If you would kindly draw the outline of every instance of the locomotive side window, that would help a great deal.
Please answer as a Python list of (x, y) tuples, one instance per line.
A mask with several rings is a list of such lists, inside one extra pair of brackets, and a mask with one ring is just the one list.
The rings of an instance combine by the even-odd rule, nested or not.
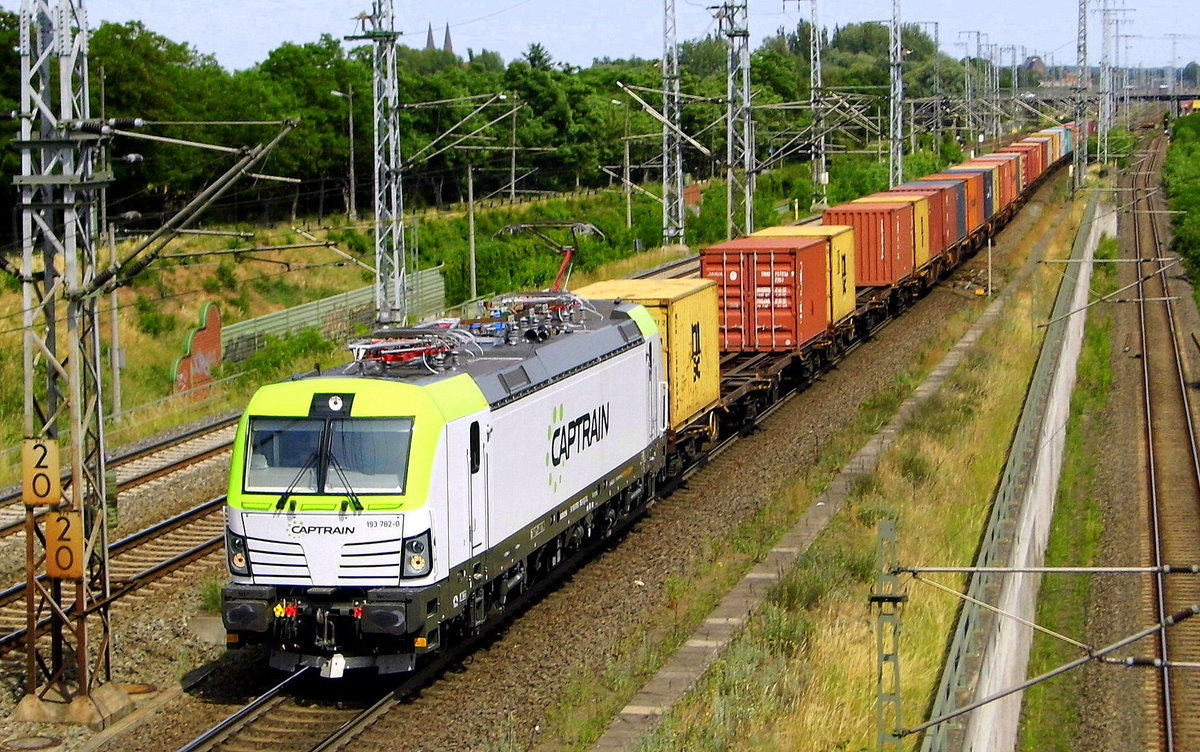
[(283, 492), (290, 488), (297, 492), (315, 492), (317, 488), (316, 458), (319, 451), (323, 424), (321, 420), (294, 418), (256, 418), (250, 422), (250, 443), (245, 482), (247, 491)]
[(470, 471), (473, 475), (480, 470), (481, 462), (481, 442), (480, 425), (477, 421), (470, 424)]
[(403, 493), (406, 475), (413, 420), (409, 418), (391, 418), (387, 419), (334, 420), (330, 422), (330, 441), (324, 488), (327, 493)]

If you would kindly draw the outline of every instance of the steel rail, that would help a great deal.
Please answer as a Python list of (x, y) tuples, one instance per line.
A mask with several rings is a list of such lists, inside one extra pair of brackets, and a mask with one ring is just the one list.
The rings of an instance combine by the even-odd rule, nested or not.
[[(130, 577), (122, 579), (104, 601), (95, 603), (90, 610), (94, 610), (103, 605), (110, 605), (122, 597), (143, 587), (170, 572), (207, 555), (224, 545), (224, 534), (207, 539), (164, 560), (160, 560)], [(111, 558), (128, 553), (149, 542), (156, 540), (166, 534), (204, 519), (223, 508), (225, 497), (220, 496), (111, 544), (108, 549)], [(12, 649), (23, 643), (28, 631), (26, 626), (0, 636), (0, 654)], [(0, 608), (16, 603), (24, 597), (27, 585), (20, 582), (0, 592)], [(50, 623), (50, 616), (38, 622), (38, 632)], [(44, 574), (36, 578), (41, 582), (48, 580)]]
[(208, 749), (228, 739), (229, 735), (237, 730), (238, 725), (254, 720), (253, 716), (261, 710), (265, 712), (270, 710), (266, 706), (282, 698), (283, 690), (310, 670), (306, 667), (290, 675), (278, 684), (265, 692), (253, 701), (211, 728), (202, 735), (178, 750), (178, 752), (196, 752), (201, 749)]
[[(149, 457), (154, 454), (236, 425), (239, 417), (232, 417), (217, 420), (159, 440), (147, 445), (109, 458), (107, 466), (111, 469)], [(150, 469), (122, 483), (120, 488), (129, 489), (158, 478), (180, 467), (195, 464), (228, 450), (231, 443), (204, 449), (182, 458), (170, 465)], [(12, 522), (0, 525), (0, 539), (23, 531), (25, 522), (22, 516)], [(0, 494), (0, 510), (21, 503), (20, 488)], [(45, 515), (45, 510), (37, 514), (39, 519)]]
[[(1178, 399), (1182, 407), (1179, 417), (1186, 428), (1186, 448), (1190, 462), (1190, 480), (1193, 490), (1200, 489), (1200, 453), (1191, 419), (1191, 409), (1168, 280), (1165, 273), (1168, 263), (1156, 259), (1162, 246), (1161, 229), (1156, 218), (1143, 219), (1144, 210), (1153, 209), (1156, 203), (1151, 190), (1151, 182), (1162, 162), (1162, 138), (1158, 137), (1151, 143), (1148, 170), (1133, 177), (1135, 201), (1132, 211), (1135, 254), (1147, 259), (1139, 268), (1139, 323), (1142, 351), (1143, 408), (1146, 416), (1143, 434), (1147, 449), (1147, 491), (1154, 563), (1160, 566), (1165, 558), (1166, 541), (1171, 532), (1166, 513), (1172, 497), (1171, 489), (1164, 487), (1164, 477), (1156, 451), (1156, 441), (1162, 441), (1154, 427), (1160, 416), (1176, 412), (1175, 404), (1162, 405), (1162, 401)], [(1189, 711), (1179, 705), (1180, 676), (1173, 669), (1171, 638), (1166, 629), (1159, 633), (1156, 647), (1159, 655), (1157, 682), (1161, 693), (1160, 718), (1167, 752), (1180, 748), (1180, 714)], [(1149, 330), (1147, 304), (1152, 299), (1146, 288), (1150, 278), (1157, 278), (1162, 294), (1157, 301), (1166, 305), (1160, 311), (1165, 323), (1157, 337), (1168, 337), (1170, 364), (1150, 361), (1152, 335)], [(1160, 620), (1170, 611), (1168, 587), (1164, 575), (1158, 574), (1153, 581), (1155, 607)], [(1155, 394), (1154, 374), (1172, 366), (1174, 378), (1169, 393)], [(1150, 254), (1155, 260), (1148, 259), (1142, 244), (1147, 240), (1154, 245)], [(1144, 265), (1150, 265), (1151, 273), (1143, 273)]]

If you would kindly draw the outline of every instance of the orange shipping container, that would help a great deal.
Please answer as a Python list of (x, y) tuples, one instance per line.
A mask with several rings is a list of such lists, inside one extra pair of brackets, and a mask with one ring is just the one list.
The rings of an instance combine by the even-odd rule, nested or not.
[(701, 254), (701, 276), (716, 281), (719, 297), (721, 350), (727, 352), (773, 352), (795, 350), (826, 332), (829, 326), (828, 285), (826, 279), (826, 244), (823, 238), (785, 237), (744, 237), (705, 248)]
[(880, 204), (905, 203), (912, 205), (913, 209), (913, 237), (914, 269), (923, 267), (928, 261), (931, 255), (932, 237), (929, 202), (925, 197), (913, 194), (896, 194), (885, 191), (857, 199), (851, 203), (876, 203)]
[(750, 237), (795, 237), (822, 238), (826, 244), (826, 269), (829, 297), (829, 320), (836, 325), (853, 313), (856, 303), (856, 272), (854, 262), (855, 251), (853, 230), (850, 226), (811, 224), (768, 227), (752, 233)]
[(848, 225), (854, 228), (855, 244), (855, 265), (858, 287), (891, 286), (912, 274), (914, 267), (913, 230), (913, 208), (911, 204), (886, 204), (850, 203), (828, 208), (823, 215), (823, 223), (833, 225)]
[(974, 172), (945, 172), (926, 176), (919, 180), (924, 181), (964, 180), (966, 185), (966, 230), (968, 236), (984, 224), (985, 220), (984, 191), (984, 177), (982, 173)]

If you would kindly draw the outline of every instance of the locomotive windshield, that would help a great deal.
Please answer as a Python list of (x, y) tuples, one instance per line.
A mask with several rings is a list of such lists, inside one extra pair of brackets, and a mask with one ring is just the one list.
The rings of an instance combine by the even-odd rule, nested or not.
[(252, 418), (250, 424), (250, 442), (245, 477), (245, 491), (292, 494), (350, 493), (400, 494), (404, 491), (413, 420), (409, 418), (363, 419)]

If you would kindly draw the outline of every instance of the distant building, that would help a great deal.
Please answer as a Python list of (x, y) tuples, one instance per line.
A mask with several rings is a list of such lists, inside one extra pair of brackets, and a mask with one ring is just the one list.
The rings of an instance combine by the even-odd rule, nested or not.
[(1023, 66), (1026, 71), (1045, 75), (1047, 67), (1043, 59), (1039, 56), (1034, 55), (1027, 58), (1024, 62)]
[(428, 27), (427, 34), (427, 39), (425, 47), (425, 51), (435, 51), (437, 48), (434, 39), (431, 22)]
[(452, 42), (448, 24), (447, 22), (445, 29), (443, 51), (447, 53), (454, 54)]

